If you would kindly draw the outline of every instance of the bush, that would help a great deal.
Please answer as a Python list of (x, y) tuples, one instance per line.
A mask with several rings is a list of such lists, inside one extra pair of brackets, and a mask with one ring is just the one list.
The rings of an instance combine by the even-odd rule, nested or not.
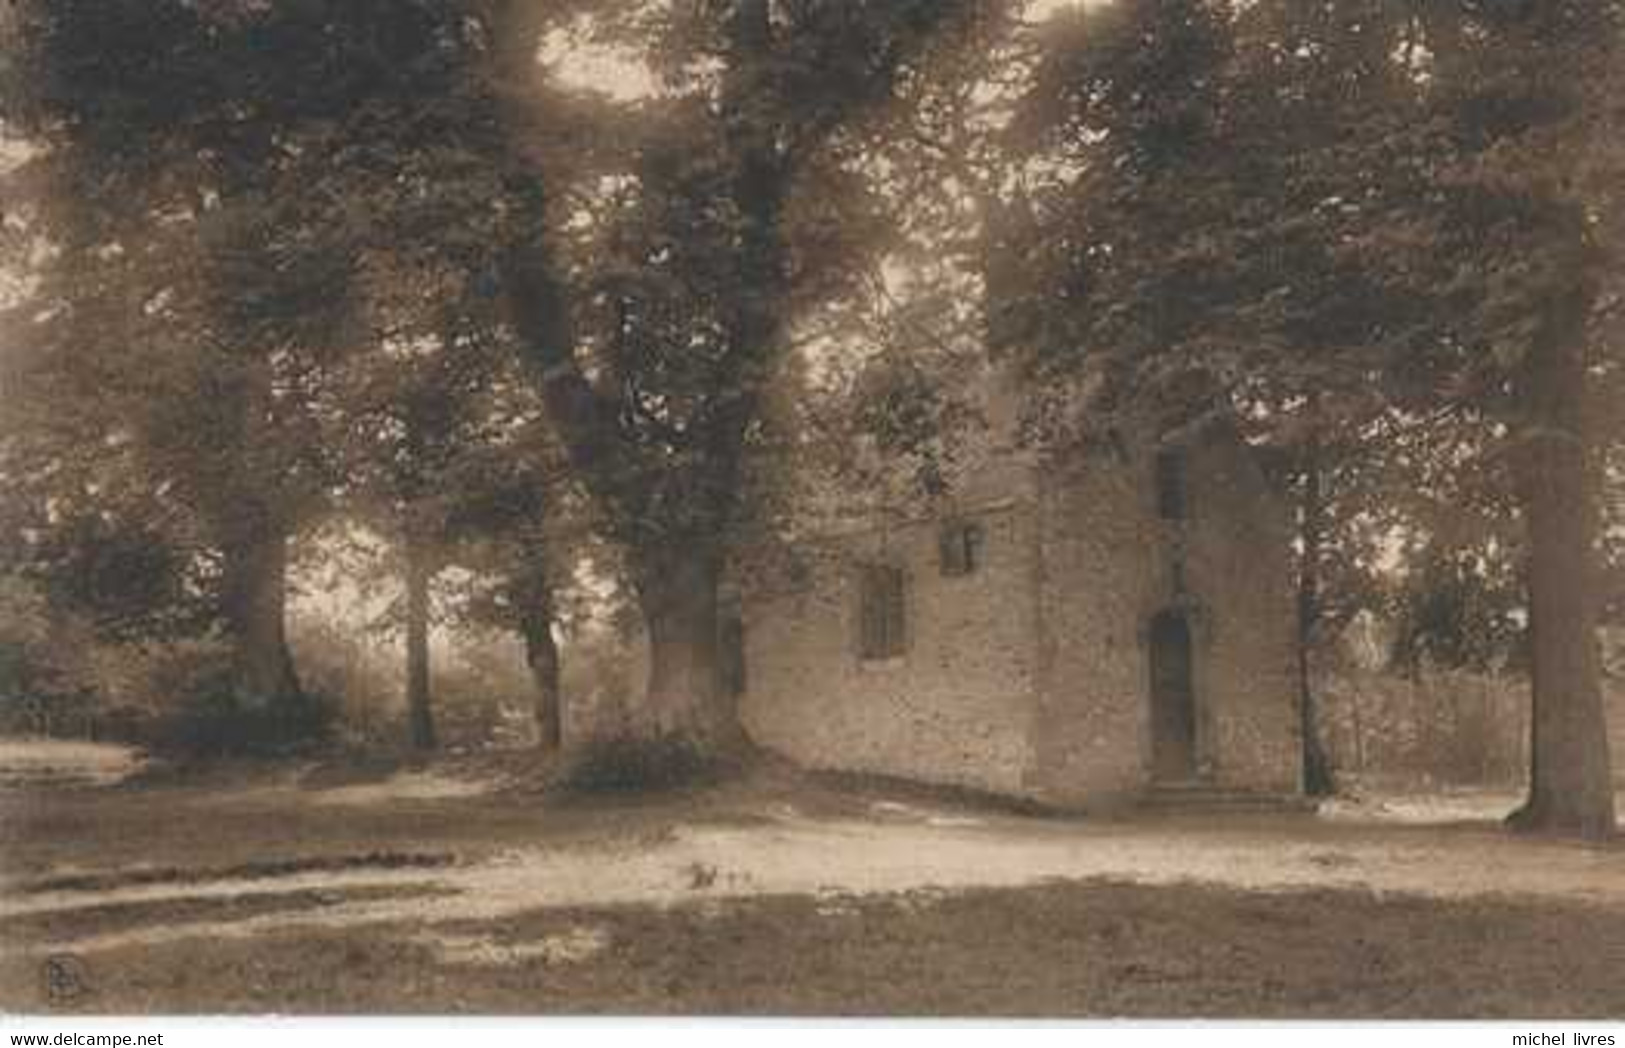
[(309, 692), (267, 708), (244, 707), (234, 690), (229, 655), (221, 646), (210, 644), (182, 644), (168, 649), (154, 658), (146, 684), (154, 700), (151, 715), (139, 729), (145, 738), (139, 740), (153, 749), (185, 756), (270, 754), (331, 737), (338, 705), (330, 696)]
[(1338, 774), (1419, 784), (1480, 785), (1512, 785), (1522, 782), (1526, 773), (1529, 701), (1527, 680), (1517, 675), (1488, 675), (1448, 669), (1432, 669), (1414, 679), (1373, 671), (1351, 670), (1325, 675), (1317, 683), (1321, 736)]
[(565, 788), (598, 793), (655, 791), (714, 784), (728, 772), (727, 763), (704, 755), (688, 741), (678, 736), (662, 736), (653, 738), (617, 737), (594, 741), (577, 753), (563, 779)]
[(294, 619), (290, 625), (290, 643), (303, 687), (311, 694), (335, 697), (335, 723), (330, 727), (348, 743), (363, 748), (394, 749), (408, 736), (399, 661), (365, 640), (365, 635), (322, 619)]
[(91, 663), (92, 635), (86, 623), (75, 616), (50, 609), (42, 592), (22, 579), (10, 574), (0, 576), (0, 734), (24, 734), (81, 736), (88, 733), (95, 710), (95, 677)]
[(150, 744), (154, 749), (192, 756), (259, 755), (277, 753), (330, 739), (337, 705), (326, 696), (302, 694), (267, 708), (242, 707), (229, 690), (212, 690), (191, 696), (185, 704), (157, 721)]

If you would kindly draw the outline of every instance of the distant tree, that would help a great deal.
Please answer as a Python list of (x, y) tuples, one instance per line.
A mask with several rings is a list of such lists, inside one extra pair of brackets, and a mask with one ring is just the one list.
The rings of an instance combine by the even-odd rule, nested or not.
[(399, 330), (386, 335), (374, 352), (358, 356), (350, 369), (341, 408), (336, 414), (335, 439), (347, 462), (344, 503), (352, 519), (387, 539), (396, 553), (404, 596), (395, 618), (404, 630), (407, 665), (406, 694), (411, 745), (422, 750), (434, 749), (429, 633), (431, 590), (450, 553), (449, 517), (456, 511), (457, 492), (447, 482), (463, 450), (482, 439), (488, 420), (481, 417), (478, 397), (490, 377), (489, 361), (481, 359), (471, 342), (448, 323), (447, 329), (434, 333)]
[(54, 382), (52, 404), (82, 403), (98, 423), (83, 440), (123, 442), (142, 482), (186, 518), (184, 529), (213, 570), (221, 631), (232, 644), (234, 701), (249, 711), (293, 711), (302, 700), (285, 637), (287, 568), (292, 538), (324, 509), (337, 482), (320, 436), (333, 364), (357, 343), (368, 258), (415, 236), (405, 217), (424, 218), (425, 167), (466, 169), (442, 203), (461, 208), (460, 245), (497, 239), (471, 215), (470, 196), (494, 217), (498, 203), (461, 146), (479, 131), (467, 100), (477, 97), (465, 11), (458, 4), (289, 4), (85, 3), (12, 4), (13, 59), (5, 71), (5, 122), (29, 134), (39, 154), (23, 171), (37, 191), (27, 220), (58, 255), (28, 308), (45, 320), (26, 329), (38, 373)]
[(25, 578), (8, 574), (0, 576), (0, 721), (10, 730), (50, 731), (54, 713), (73, 711), (94, 688), (94, 670), (88, 657), (87, 642), (94, 641), (94, 634), (80, 618), (65, 615), (59, 607), (55, 607)]
[[(431, 598), (436, 577), (456, 559), (456, 548), (479, 523), (467, 504), (482, 497), (481, 485), (500, 482), (521, 465), (502, 461), (502, 450), (516, 452), (507, 432), (522, 423), (509, 415), (512, 353), (491, 310), (489, 298), (470, 294), (471, 274), (433, 258), (421, 244), (412, 259), (380, 253), (368, 282), (381, 290), (368, 300), (372, 347), (352, 354), (334, 381), (326, 440), (344, 467), (338, 507), (350, 520), (390, 543), (403, 596), (389, 618), (405, 638), (407, 710), (411, 745), (424, 751), (435, 747), (430, 658)], [(412, 223), (426, 240), (437, 232), (424, 221)], [(442, 234), (459, 228), (455, 222), (444, 227)], [(503, 478), (487, 476), (495, 468)]]
[(562, 746), (565, 700), (559, 634), (567, 630), (574, 613), (574, 575), (584, 553), (597, 543), (593, 517), (584, 505), (529, 386), (507, 372), (499, 417), (504, 420), (484, 443), (464, 448), (447, 481), (454, 505), (447, 519), (448, 557), (465, 575), (451, 602), (458, 624), (475, 630), (500, 629), (516, 635), (522, 644), (534, 691), (537, 740), (543, 751)]

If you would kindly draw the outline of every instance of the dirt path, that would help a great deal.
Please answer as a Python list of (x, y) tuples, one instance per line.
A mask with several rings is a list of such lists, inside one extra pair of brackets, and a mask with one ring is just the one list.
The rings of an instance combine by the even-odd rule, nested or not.
[(44, 787), (107, 785), (119, 782), (139, 769), (142, 763), (139, 754), (127, 747), (78, 741), (35, 738), (2, 738), (0, 742), (0, 788), (25, 786)]
[[(1317, 816), (1189, 815), (1125, 821), (1023, 817), (908, 790), (832, 784), (793, 774), (654, 798), (578, 798), (537, 791), (521, 773), (493, 765), (225, 767), (199, 777), (150, 777), (104, 788), (105, 775), (64, 775), (77, 755), (57, 748), (0, 788), (0, 1008), (113, 1012), (484, 1011), (496, 1013), (1345, 1016), (1619, 1015), (1625, 1007), (1612, 963), (1625, 922), (1625, 852), (1507, 836), (1497, 824), (1515, 797), (1472, 793), (1333, 804)], [(80, 974), (79, 995), (65, 1003), (42, 990), (41, 972), (66, 958)]]
[[(814, 816), (782, 802), (765, 810), (766, 819), (753, 825), (688, 823), (660, 840), (584, 846), (519, 848), (485, 860), (441, 869), (358, 869), (124, 886), (98, 891), (9, 891), (0, 897), (0, 921), (98, 908), (199, 900), (240, 900), (302, 892), (354, 893), (314, 910), (232, 919), (169, 920), (149, 926), (30, 944), (28, 949), (89, 951), (194, 938), (252, 936), (296, 925), (331, 928), (404, 921), (435, 923), (498, 919), (536, 910), (614, 905), (678, 906), (765, 895), (845, 896), (920, 890), (1019, 886), (1057, 880), (1106, 879), (1151, 885), (1190, 882), (1254, 890), (1336, 888), (1452, 899), (1502, 895), (1582, 901), (1625, 909), (1625, 852), (1510, 838), (1492, 829), (1379, 825), (1344, 811), (1335, 818), (1167, 819), (1144, 822), (1098, 823), (977, 813), (880, 801), (861, 816)], [(434, 888), (405, 897), (356, 889)]]

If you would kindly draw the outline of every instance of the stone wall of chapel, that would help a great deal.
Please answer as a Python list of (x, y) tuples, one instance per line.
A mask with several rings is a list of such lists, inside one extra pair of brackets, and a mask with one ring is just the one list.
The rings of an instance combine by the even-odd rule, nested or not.
[(1192, 450), (1189, 461), (1190, 509), (1186, 543), (1186, 574), (1190, 590), (1197, 597), (1200, 620), (1197, 688), (1206, 703), (1212, 777), (1219, 785), (1236, 788), (1294, 792), (1301, 786), (1301, 744), (1296, 665), (1296, 614), (1289, 517), (1281, 500), (1270, 488), (1252, 456), (1238, 442), (1214, 441)]
[(1249, 453), (1239, 442), (1222, 435), (1191, 447), (1186, 456), (1187, 516), (1180, 522), (1160, 519), (1152, 451), (1097, 452), (1065, 469), (1051, 468), (1039, 505), (1041, 579), (1037, 757), (1037, 779), (1043, 796), (1060, 804), (1108, 807), (1122, 802), (1152, 785), (1148, 629), (1152, 616), (1167, 608), (1183, 608), (1192, 626), (1198, 762), (1202, 776), (1220, 787), (1291, 792), (1298, 788), (1299, 740), (1293, 669), (1295, 634), (1286, 515)]
[[(747, 683), (740, 710), (754, 740), (808, 767), (881, 774), (1034, 797), (1068, 807), (1110, 807), (1130, 800), (1152, 784), (1148, 628), (1152, 615), (1171, 606), (1185, 610), (1192, 625), (1199, 771), (1217, 787), (1291, 792), (1298, 788), (1300, 760), (1294, 667), (1295, 624), (1286, 511), (1239, 440), (1212, 432), (1186, 452), (1187, 520), (1165, 522), (1159, 515), (1153, 453), (1149, 448), (1098, 453), (1045, 464), (1038, 485), (1024, 468), (985, 472), (978, 502), (965, 498), (956, 514), (985, 528), (982, 564), (968, 577), (943, 575), (937, 541), (942, 518), (918, 513), (908, 522), (843, 529), (796, 541), (788, 550), (796, 570), (742, 571)], [(871, 561), (895, 564), (907, 573), (908, 647), (899, 659), (875, 661), (859, 657), (859, 569)]]
[[(1029, 789), (1036, 660), (1035, 540), (1031, 507), (1014, 499), (990, 506), (963, 509), (955, 519), (977, 522), (985, 534), (980, 565), (970, 575), (945, 576), (939, 562), (939, 520), (927, 519), (811, 540), (800, 550), (794, 579), (745, 589), (747, 687), (740, 704), (746, 728), (756, 742), (807, 767), (879, 774), (1017, 795)], [(871, 561), (899, 565), (906, 575), (906, 651), (895, 659), (867, 660), (859, 655), (859, 569)]]
[(1068, 467), (1054, 466), (1039, 501), (1040, 619), (1038, 718), (1042, 728), (1035, 736), (1037, 779), (1045, 799), (1067, 806), (1113, 806), (1146, 785), (1149, 722), (1141, 625), (1158, 605), (1157, 534), (1143, 507), (1146, 495), (1137, 472), (1103, 451)]

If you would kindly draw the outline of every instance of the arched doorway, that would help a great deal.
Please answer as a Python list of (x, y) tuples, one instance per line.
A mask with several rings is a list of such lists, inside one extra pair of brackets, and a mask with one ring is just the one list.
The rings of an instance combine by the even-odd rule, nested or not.
[(1148, 650), (1152, 740), (1152, 768), (1154, 780), (1161, 782), (1191, 781), (1196, 775), (1196, 718), (1191, 629), (1187, 616), (1179, 610), (1164, 610), (1153, 617), (1150, 626)]

